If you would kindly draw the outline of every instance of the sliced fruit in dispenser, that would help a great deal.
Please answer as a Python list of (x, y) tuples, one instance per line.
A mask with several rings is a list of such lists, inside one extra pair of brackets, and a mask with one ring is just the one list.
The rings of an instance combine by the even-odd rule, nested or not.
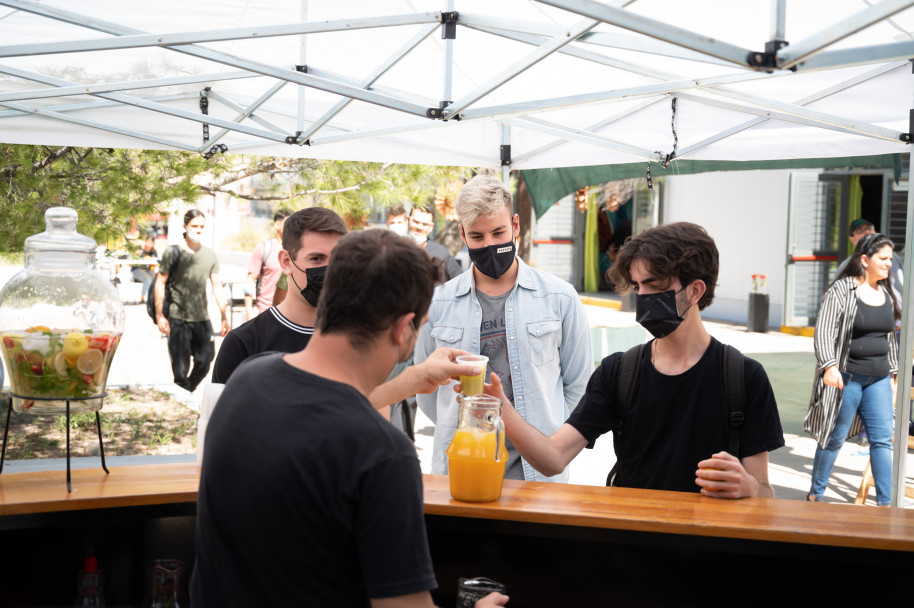
[[(50, 330), (43, 326), (36, 326), (23, 331), (7, 331), (0, 334), (0, 343), (9, 373), (12, 392), (23, 397), (14, 401), (14, 408), (18, 410), (28, 409), (34, 413), (42, 413), (43, 409), (59, 409), (61, 403), (36, 399), (84, 399), (100, 395), (104, 392), (107, 374), (121, 335), (108, 332)], [(34, 407), (27, 405), (34, 398)], [(100, 406), (100, 402), (91, 405)]]

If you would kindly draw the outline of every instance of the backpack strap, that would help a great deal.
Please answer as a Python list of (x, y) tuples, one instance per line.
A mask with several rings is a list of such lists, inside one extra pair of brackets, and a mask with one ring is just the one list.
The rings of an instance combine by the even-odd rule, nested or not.
[(739, 459), (740, 430), (744, 420), (744, 408), (746, 400), (744, 368), (744, 356), (734, 347), (724, 344), (724, 392), (727, 401), (729, 430), (729, 443), (728, 452)]
[(627, 350), (623, 355), (618, 369), (616, 381), (616, 417), (613, 427), (613, 445), (616, 456), (616, 461), (608, 475), (606, 485), (611, 486), (619, 470), (624, 447), (625, 437), (624, 426), (627, 413), (637, 383), (643, 351), (645, 344), (639, 344)]
[(272, 243), (272, 239), (268, 239), (264, 241), (261, 273), (262, 275), (263, 269), (271, 251)]
[(181, 250), (179, 245), (172, 245), (170, 248), (172, 261), (169, 270), (169, 275), (165, 285), (166, 290), (170, 290), (175, 280), (176, 275), (180, 265), (181, 257)]

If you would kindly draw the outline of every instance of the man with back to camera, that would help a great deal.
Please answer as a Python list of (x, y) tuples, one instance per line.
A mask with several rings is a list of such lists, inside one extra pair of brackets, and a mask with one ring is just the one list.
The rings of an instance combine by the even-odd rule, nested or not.
[[(412, 350), (429, 304), (437, 271), (431, 260), (406, 239), (381, 229), (346, 234), (334, 249), (316, 319), (316, 331), (305, 350), (289, 354), (267, 353), (246, 361), (230, 379), (209, 423), (198, 497), (195, 564), (191, 589), (192, 602), (195, 607), (313, 605), (317, 606), (432, 607), (430, 590), (436, 587), (424, 524), (422, 478), (414, 445), (376, 413), (367, 397)], [(505, 605), (508, 596), (493, 593), (476, 603), (477, 608)]]
[(284, 223), (289, 214), (283, 211), (277, 211), (273, 217), (273, 225), (274, 235), (256, 246), (249, 260), (247, 268), (247, 280), (244, 287), (245, 320), (250, 320), (254, 315), (253, 309), (255, 305), (258, 313), (262, 313), (272, 305), (277, 284), (283, 273), (278, 257), (280, 252), (283, 248), (282, 239)]
[(446, 247), (435, 241), (429, 240), (429, 236), (434, 226), (434, 215), (432, 210), (417, 206), (413, 206), (410, 212), (408, 222), (409, 236), (431, 256), (440, 260), (444, 266), (445, 280), (450, 280), (460, 275), (464, 271), (459, 263), (450, 253)]
[[(520, 228), (518, 215), (513, 213), (511, 194), (503, 183), (491, 176), (477, 175), (466, 184), (458, 195), (456, 208), (461, 234), (469, 250), (472, 267), (461, 275), (436, 289), (427, 324), (423, 326), (416, 352), (416, 361), (422, 361), (435, 347), (454, 346), (489, 358), (489, 369), (500, 377), (510, 400), (523, 418), (542, 433), (552, 434), (559, 428), (580, 399), (593, 368), (589, 324), (579, 296), (571, 285), (549, 274), (531, 268), (515, 255)], [(432, 473), (447, 474), (446, 450), (456, 430), (457, 408), (455, 392), (446, 386), (431, 395), (417, 395), (419, 408), (436, 423), (432, 467)], [(509, 442), (505, 478), (567, 482), (567, 473), (562, 469), (545, 476), (523, 459)]]
[[(279, 253), (280, 266), (294, 288), (282, 302), (228, 333), (221, 346), (214, 365), (212, 382), (225, 384), (238, 366), (249, 357), (266, 351), (295, 352), (305, 347), (313, 334), (318, 302), (331, 253), (341, 237), (347, 233), (345, 222), (335, 211), (319, 207), (311, 207), (296, 212), (285, 220), (283, 232), (283, 248)], [(420, 392), (431, 391), (462, 373), (467, 373), (467, 367), (456, 364), (453, 359), (464, 352), (456, 349), (439, 349), (421, 365), (409, 366), (395, 378), (381, 385), (372, 393), (371, 401), (379, 409)]]
[[(616, 446), (619, 465), (612, 486), (696, 492), (719, 498), (774, 497), (768, 478), (768, 452), (784, 445), (776, 402), (764, 368), (757, 362), (744, 357), (744, 387), (743, 422), (739, 427), (739, 454), (729, 455), (730, 423), (725, 376), (728, 371), (725, 347), (707, 333), (699, 313), (713, 301), (719, 258), (715, 242), (701, 226), (683, 222), (652, 228), (631, 239), (621, 250), (610, 272), (612, 281), (621, 292), (637, 291), (637, 319), (655, 338), (641, 349), (637, 374), (627, 407), (620, 407), (617, 390), (623, 353), (607, 356), (590, 378), (584, 398), (563, 426), (548, 436), (528, 425), (503, 396), (503, 415), (507, 433), (521, 454), (546, 475), (561, 471), (585, 447), (592, 447), (598, 436), (621, 427), (621, 451)], [(486, 391), (501, 396), (500, 383), (495, 376)]]

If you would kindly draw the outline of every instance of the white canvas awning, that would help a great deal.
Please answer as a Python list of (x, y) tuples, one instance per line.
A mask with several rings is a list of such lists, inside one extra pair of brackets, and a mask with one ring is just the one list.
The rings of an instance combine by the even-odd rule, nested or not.
[[(120, 0), (0, 0), (0, 141), (8, 143), (163, 149), (409, 163), (504, 167), (523, 169), (673, 160), (761, 160), (875, 155), (908, 151), (914, 102), (914, 0), (650, 0), (599, 2), (591, 0), (219, 0), (131, 2)], [(909, 330), (914, 283), (909, 280), (901, 352), (914, 351), (914, 337)], [(899, 374), (899, 386), (910, 386), (910, 358)], [(908, 399), (899, 391), (899, 414), (907, 416)], [(896, 456), (895, 485), (903, 484), (904, 473)], [(905, 242), (914, 242), (910, 211)], [(902, 450), (902, 425), (897, 425), (896, 450)], [(907, 269), (914, 268), (910, 246), (904, 258)]]
[(510, 165), (516, 169), (622, 163), (662, 159), (674, 150), (672, 98), (676, 98), (677, 157), (698, 160), (747, 160), (903, 153), (913, 89), (909, 59), (914, 53), (914, 0), (742, 1), (641, 0), (636, 2), (423, 0), (334, 1), (315, 0), (123, 3), (112, 0), (53, 1), (0, 0), (0, 141), (18, 143), (206, 151), (219, 143), (232, 152), (339, 159), (482, 166), (502, 165), (502, 144), (510, 144)]

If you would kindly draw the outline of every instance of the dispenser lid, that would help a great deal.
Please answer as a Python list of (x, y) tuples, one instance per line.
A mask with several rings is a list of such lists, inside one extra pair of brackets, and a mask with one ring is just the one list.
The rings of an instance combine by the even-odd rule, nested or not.
[(52, 207), (45, 212), (46, 231), (28, 237), (25, 241), (25, 254), (37, 252), (48, 251), (84, 253), (94, 253), (97, 247), (96, 242), (92, 239), (76, 232), (78, 213), (73, 209), (65, 207)]

